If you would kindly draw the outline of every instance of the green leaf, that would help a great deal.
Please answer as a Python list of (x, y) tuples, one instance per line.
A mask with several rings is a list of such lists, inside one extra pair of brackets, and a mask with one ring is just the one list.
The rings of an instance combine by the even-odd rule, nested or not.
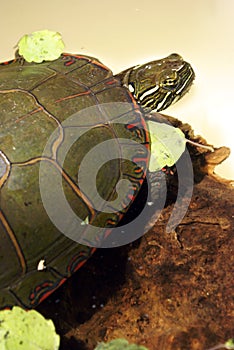
[(161, 169), (166, 166), (171, 166), (175, 164), (185, 150), (185, 146), (187, 141), (182, 131), (178, 128), (176, 128), (167, 124), (159, 123), (152, 121), (146, 121), (149, 129), (151, 141), (151, 154), (149, 166), (149, 170), (150, 172), (162, 170)]
[(107, 343), (102, 342), (97, 345), (94, 350), (149, 350), (145, 347), (140, 345), (134, 344), (129, 344), (127, 340), (119, 338), (120, 339), (115, 339)]
[(31, 62), (40, 63), (43, 61), (51, 61), (56, 59), (60, 56), (64, 49), (64, 44), (61, 35), (57, 32), (46, 30), (34, 32), (28, 35), (25, 35), (19, 40), (18, 45), (19, 55), (23, 57), (27, 62)]
[(4, 310), (0, 311), (0, 350), (58, 350), (60, 342), (60, 338), (58, 334), (56, 334), (54, 325), (52, 320), (46, 320), (41, 314), (34, 310), (26, 311), (19, 307), (15, 306), (12, 310)]
[(230, 349), (228, 350), (233, 349), (234, 349), (234, 338), (229, 339), (227, 342), (225, 342), (224, 346), (225, 344), (226, 349)]

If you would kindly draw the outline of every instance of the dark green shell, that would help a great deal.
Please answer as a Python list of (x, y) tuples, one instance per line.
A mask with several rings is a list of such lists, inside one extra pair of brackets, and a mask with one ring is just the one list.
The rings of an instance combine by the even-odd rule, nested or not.
[[(38, 64), (22, 63), (19, 59), (0, 65), (0, 308), (19, 304), (27, 308), (34, 307), (43, 300), (85, 262), (94, 251), (94, 240), (97, 245), (121, 219), (139, 191), (147, 169), (149, 140), (146, 125), (140, 110), (127, 88), (123, 87), (118, 77), (113, 76), (112, 72), (97, 60), (89, 57), (65, 54), (55, 61)], [(101, 143), (108, 140), (112, 140), (117, 156), (97, 170), (97, 188), (100, 195), (106, 202), (106, 206), (97, 209), (93, 203), (95, 194), (90, 186), (89, 193), (85, 193), (78, 185), (78, 172), (88, 184), (92, 170), (96, 172), (103, 154), (95, 154), (90, 172), (80, 169), (80, 165), (87, 153)], [(73, 232), (74, 239), (88, 244), (82, 245), (69, 238), (56, 227), (48, 215), (43, 202), (48, 199), (52, 205), (52, 209), (61, 220), (62, 225), (69, 228), (72, 224), (60, 204), (57, 190), (61, 181), (66, 201), (80, 221)], [(110, 212), (106, 210), (110, 202), (116, 203), (116, 185), (120, 179), (130, 180), (131, 186), (119, 203), (115, 204), (114, 210)], [(136, 143), (127, 158), (134, 162), (122, 158), (123, 146), (118, 140), (122, 138)], [(46, 268), (38, 272), (38, 262), (45, 260)], [(97, 112), (94, 117), (92, 113), (82, 113), (89, 107)], [(41, 183), (47, 189), (42, 201), (41, 190)], [(108, 104), (121, 103), (116, 110)], [(74, 142), (69, 141), (75, 135)]]

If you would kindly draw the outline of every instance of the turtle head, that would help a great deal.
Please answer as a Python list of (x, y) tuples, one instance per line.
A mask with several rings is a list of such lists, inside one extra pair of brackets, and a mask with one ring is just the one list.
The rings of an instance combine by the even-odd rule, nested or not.
[(189, 63), (185, 62), (181, 56), (177, 54), (172, 54), (166, 58), (133, 67), (119, 74), (119, 76), (122, 81), (123, 85), (127, 87), (138, 102), (146, 111), (161, 111), (180, 99), (190, 88), (195, 77), (194, 71)]

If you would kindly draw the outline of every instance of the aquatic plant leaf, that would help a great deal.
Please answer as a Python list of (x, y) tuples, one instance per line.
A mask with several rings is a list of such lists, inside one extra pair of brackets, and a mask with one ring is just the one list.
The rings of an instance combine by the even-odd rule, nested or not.
[(19, 52), (19, 55), (23, 57), (27, 62), (31, 62), (40, 63), (44, 61), (51, 61), (56, 59), (60, 56), (64, 49), (64, 44), (60, 33), (52, 31), (46, 30), (34, 32), (28, 35), (27, 34), (22, 37), (17, 44)]
[(149, 166), (149, 169), (151, 172), (160, 170), (166, 166), (170, 167), (175, 164), (185, 150), (185, 146), (187, 141), (184, 134), (179, 128), (176, 128), (167, 124), (159, 123), (152, 121), (146, 121), (149, 129), (151, 141), (151, 154)]
[(58, 350), (60, 342), (60, 338), (58, 334), (56, 334), (54, 325), (52, 320), (46, 320), (40, 313), (35, 310), (24, 311), (21, 307), (16, 306), (9, 310), (4, 310), (0, 311), (0, 350)]

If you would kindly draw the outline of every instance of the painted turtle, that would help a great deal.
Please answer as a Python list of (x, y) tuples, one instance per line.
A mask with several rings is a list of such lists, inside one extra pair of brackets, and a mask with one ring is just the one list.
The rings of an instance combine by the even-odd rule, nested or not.
[[(191, 66), (178, 55), (173, 54), (164, 59), (133, 67), (115, 75), (97, 59), (81, 55), (63, 54), (52, 62), (33, 63), (23, 62), (18, 58), (0, 65), (0, 240), (0, 307), (4, 307), (18, 304), (26, 308), (31, 308), (36, 306), (62, 284), (70, 275), (80, 268), (95, 250), (94, 245), (90, 244), (86, 226), (101, 228), (101, 234), (97, 235), (97, 240), (107, 235), (111, 229), (117, 225), (135, 199), (145, 177), (149, 159), (150, 138), (145, 120), (149, 111), (161, 111), (183, 96), (191, 86), (194, 76)], [(89, 195), (79, 188), (77, 177), (80, 165), (88, 151), (100, 144), (111, 139), (114, 143), (117, 155), (100, 168), (97, 174), (97, 190), (106, 202), (114, 206), (113, 210), (98, 210), (93, 206), (94, 196), (91, 189)], [(69, 228), (72, 224), (61, 210), (54, 189), (54, 183), (61, 181), (66, 199), (73, 211), (81, 220), (75, 231), (83, 237), (88, 237), (86, 246), (74, 241), (61, 232), (48, 215), (43, 202), (40, 189), (40, 178), (43, 174), (47, 191), (43, 195), (54, 204), (52, 210), (61, 220), (61, 224)], [(130, 180), (131, 189), (126, 189), (125, 197), (116, 204), (116, 186), (119, 180)], [(129, 160), (122, 159), (121, 155), (125, 150), (119, 139), (130, 140), (134, 142)], [(102, 153), (93, 158), (93, 170), (97, 169)], [(81, 112), (89, 107), (99, 111), (94, 115)], [(80, 169), (82, 177), (88, 179), (90, 174)], [(70, 139), (74, 133), (76, 135), (71, 144)], [(48, 139), (52, 140), (47, 148)], [(79, 130), (86, 131), (79, 134)], [(62, 159), (65, 151), (66, 157)]]

